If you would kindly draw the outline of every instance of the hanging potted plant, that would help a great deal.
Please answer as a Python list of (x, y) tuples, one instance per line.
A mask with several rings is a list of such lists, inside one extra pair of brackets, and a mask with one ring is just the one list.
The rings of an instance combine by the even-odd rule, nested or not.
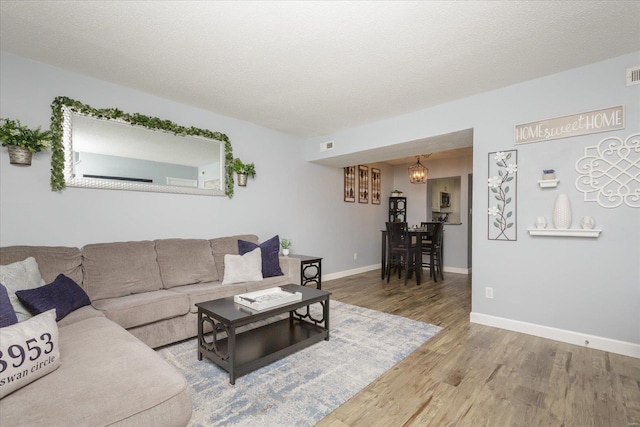
[(48, 130), (42, 132), (40, 126), (34, 129), (21, 125), (20, 120), (0, 119), (0, 139), (2, 142), (2, 146), (7, 146), (11, 164), (22, 165), (31, 165), (32, 154), (39, 152), (51, 146), (52, 131)]
[(248, 177), (255, 177), (256, 173), (254, 163), (249, 163), (245, 164), (237, 157), (233, 162), (232, 166), (233, 170), (237, 174), (238, 178), (238, 186), (246, 186)]

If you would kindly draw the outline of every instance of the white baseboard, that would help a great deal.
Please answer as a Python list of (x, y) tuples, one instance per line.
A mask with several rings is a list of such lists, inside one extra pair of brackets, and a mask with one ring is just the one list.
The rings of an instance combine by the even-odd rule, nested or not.
[(610, 352), (636, 358), (640, 358), (640, 344), (631, 343), (572, 331), (565, 330), (509, 319), (478, 313), (470, 312), (470, 322), (522, 333), (576, 345)]
[[(380, 263), (372, 265), (361, 267), (355, 269), (347, 270), (329, 274), (322, 275), (321, 281), (332, 280), (341, 278), (374, 270), (382, 268)], [(459, 274), (463, 274), (467, 275), (471, 274), (471, 269), (466, 268), (450, 267), (444, 266), (443, 271), (447, 272)]]
[(466, 268), (450, 267), (444, 266), (443, 269), (444, 272), (448, 272), (452, 273), (468, 275), (472, 273), (470, 268)]
[(355, 269), (347, 270), (339, 272), (322, 275), (321, 280), (323, 281), (327, 280), (332, 280), (341, 278), (370, 271), (378, 269), (378, 271), (381, 267), (381, 264), (371, 265), (357, 268)]

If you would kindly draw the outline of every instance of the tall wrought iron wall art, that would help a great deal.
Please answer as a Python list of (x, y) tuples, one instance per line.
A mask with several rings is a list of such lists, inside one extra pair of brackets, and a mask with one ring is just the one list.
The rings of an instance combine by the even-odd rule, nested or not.
[(344, 202), (355, 202), (356, 192), (356, 175), (355, 166), (344, 167)]
[(517, 241), (517, 150), (509, 150), (511, 151), (493, 152), (489, 153), (488, 158), (489, 165), (488, 173), (488, 240)]
[(369, 170), (368, 166), (360, 165), (358, 167), (358, 173), (359, 177), (358, 184), (359, 203), (369, 203)]
[(371, 204), (381, 204), (381, 170), (377, 168), (371, 168)]

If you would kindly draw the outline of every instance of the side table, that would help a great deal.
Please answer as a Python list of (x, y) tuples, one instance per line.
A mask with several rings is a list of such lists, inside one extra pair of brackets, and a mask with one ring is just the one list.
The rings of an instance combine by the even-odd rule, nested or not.
[(301, 259), (301, 285), (306, 286), (310, 284), (315, 284), (316, 289), (321, 289), (321, 270), (322, 258), (320, 257), (294, 254), (290, 254), (289, 257)]

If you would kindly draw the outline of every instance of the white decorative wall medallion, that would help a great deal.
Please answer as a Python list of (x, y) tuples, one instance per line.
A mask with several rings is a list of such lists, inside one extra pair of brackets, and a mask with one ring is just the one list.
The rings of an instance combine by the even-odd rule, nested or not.
[(623, 204), (633, 208), (640, 208), (640, 133), (629, 135), (624, 141), (617, 137), (608, 137), (600, 141), (597, 146), (585, 147), (585, 155), (576, 162), (576, 170), (580, 175), (576, 181), (576, 188), (584, 194), (584, 201), (595, 201), (601, 206), (607, 208), (615, 208)]

